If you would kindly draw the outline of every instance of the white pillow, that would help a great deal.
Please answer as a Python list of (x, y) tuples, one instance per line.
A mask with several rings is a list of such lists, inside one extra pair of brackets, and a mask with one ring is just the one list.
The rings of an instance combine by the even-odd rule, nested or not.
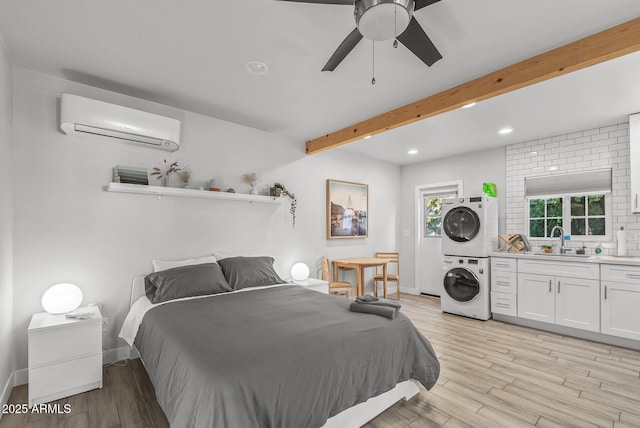
[(152, 263), (154, 272), (164, 271), (165, 270), (183, 266), (203, 264), (216, 262), (216, 257), (212, 255), (210, 256), (205, 256), (198, 258), (187, 259), (181, 260), (152, 260)]

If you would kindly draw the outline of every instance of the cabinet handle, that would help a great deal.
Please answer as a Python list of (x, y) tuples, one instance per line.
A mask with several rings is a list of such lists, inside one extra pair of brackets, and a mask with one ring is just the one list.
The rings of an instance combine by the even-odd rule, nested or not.
[(640, 274), (633, 274), (628, 273), (625, 275), (629, 278), (638, 279), (640, 279)]
[(510, 284), (509, 282), (503, 281), (498, 281), (500, 280), (496, 281), (497, 286), (498, 285), (509, 286)]
[(549, 280), (549, 293), (553, 292), (552, 291), (552, 280)]
[(557, 288), (557, 294), (560, 294), (561, 283), (562, 282), (558, 281)]
[(635, 197), (635, 207), (637, 210), (638, 206), (638, 194), (636, 194)]
[(508, 264), (503, 264), (497, 263), (496, 266), (499, 267), (503, 267), (508, 268), (511, 266)]
[(605, 286), (604, 289), (604, 299), (607, 300), (607, 286)]

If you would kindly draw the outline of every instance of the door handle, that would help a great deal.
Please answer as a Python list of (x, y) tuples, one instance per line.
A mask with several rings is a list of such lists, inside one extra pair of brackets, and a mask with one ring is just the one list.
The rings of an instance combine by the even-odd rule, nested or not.
[(560, 294), (561, 283), (562, 282), (558, 281), (557, 286), (557, 294)]
[(552, 280), (549, 280), (549, 293), (553, 292), (552, 291)]
[(607, 286), (605, 286), (604, 289), (604, 299), (607, 300)]

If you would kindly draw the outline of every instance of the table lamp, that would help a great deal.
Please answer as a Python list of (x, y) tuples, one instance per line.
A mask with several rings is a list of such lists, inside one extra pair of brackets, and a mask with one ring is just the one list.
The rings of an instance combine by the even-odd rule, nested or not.
[(305, 263), (299, 262), (293, 265), (290, 272), (292, 278), (297, 281), (301, 281), (306, 280), (309, 276), (310, 271), (308, 266)]
[(70, 312), (78, 308), (82, 302), (83, 296), (81, 289), (76, 285), (68, 283), (62, 283), (51, 286), (43, 295), (41, 301), (43, 307), (45, 311), (51, 314), (62, 314)]

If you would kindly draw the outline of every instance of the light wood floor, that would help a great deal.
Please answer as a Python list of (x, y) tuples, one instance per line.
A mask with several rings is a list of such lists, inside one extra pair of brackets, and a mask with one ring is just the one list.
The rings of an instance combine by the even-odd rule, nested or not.
[[(475, 427), (640, 427), (640, 352), (492, 321), (480, 321), (441, 313), (438, 299), (419, 296), (402, 295), (402, 310), (434, 345), (442, 367), (440, 379), (431, 391), (422, 390), (418, 396), (407, 402), (400, 402), (367, 424), (366, 428)], [(0, 428), (11, 427), (93, 428), (102, 427), (168, 427), (167, 422), (155, 399), (153, 388), (139, 360), (133, 360), (125, 367), (105, 367), (104, 388), (58, 401), (72, 404), (72, 413), (68, 415), (5, 415), (0, 422)], [(14, 387), (11, 403), (25, 403), (28, 399), (26, 386)]]

